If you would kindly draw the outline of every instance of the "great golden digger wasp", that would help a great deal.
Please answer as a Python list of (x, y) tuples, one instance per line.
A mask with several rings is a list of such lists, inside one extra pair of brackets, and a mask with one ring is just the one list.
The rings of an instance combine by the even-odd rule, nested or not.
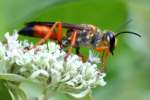
[[(103, 52), (102, 57), (102, 70), (105, 70), (106, 68), (106, 62), (107, 56), (111, 53), (113, 56), (113, 52), (115, 48), (116, 41), (116, 37), (121, 36), (119, 35), (127, 33), (129, 34), (133, 34), (140, 37), (142, 36), (134, 32), (126, 31), (120, 32), (115, 34), (114, 32), (110, 31), (102, 31), (98, 28), (95, 26), (88, 24), (82, 24), (78, 25), (66, 23), (58, 22), (28, 22), (25, 27), (19, 31), (19, 34), (24, 35), (36, 37), (41, 37), (42, 39), (35, 45), (39, 45), (42, 44), (49, 39), (56, 41), (57, 41), (61, 48), (64, 48), (70, 46), (67, 52), (67, 54), (65, 60), (70, 53), (71, 53), (73, 47), (74, 48), (76, 49), (76, 54), (80, 56), (81, 56), (80, 51), (80, 46), (87, 46), (87, 47), (95, 49), (98, 52)], [(62, 28), (66, 30), (66, 32), (64, 32), (65, 36), (63, 36)]]

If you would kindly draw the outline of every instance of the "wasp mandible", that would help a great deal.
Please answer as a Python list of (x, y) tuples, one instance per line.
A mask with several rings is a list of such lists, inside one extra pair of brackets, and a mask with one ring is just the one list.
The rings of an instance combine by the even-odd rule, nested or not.
[[(133, 34), (138, 36), (140, 37), (142, 36), (137, 33), (128, 31), (118, 32), (120, 33), (115, 33), (111, 31), (103, 31), (101, 30), (97, 27), (93, 25), (89, 24), (81, 24), (77, 25), (68, 23), (56, 22), (30, 22), (26, 24), (24, 28), (21, 29), (18, 33), (22, 35), (25, 35), (35, 37), (39, 37), (43, 38), (35, 45), (39, 45), (42, 44), (49, 39), (56, 41), (57, 41), (61, 48), (64, 48), (70, 46), (67, 52), (66, 58), (71, 53), (72, 49), (72, 48), (76, 48), (76, 54), (80, 56), (82, 56), (80, 52), (80, 46), (85, 46), (93, 49), (99, 52), (103, 52), (102, 59), (102, 70), (106, 71), (106, 60), (108, 56), (111, 53), (113, 56), (113, 52), (115, 48), (116, 42), (116, 37), (117, 37), (122, 34), (128, 33), (129, 34)], [(66, 29), (65, 36), (63, 36), (63, 34), (62, 29)]]

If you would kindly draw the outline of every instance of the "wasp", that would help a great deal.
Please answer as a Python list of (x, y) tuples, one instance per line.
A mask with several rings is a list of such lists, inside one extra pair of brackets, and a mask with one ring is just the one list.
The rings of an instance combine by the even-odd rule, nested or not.
[[(83, 46), (94, 49), (96, 51), (102, 53), (102, 70), (106, 71), (106, 60), (109, 54), (111, 54), (113, 55), (116, 43), (116, 38), (122, 34), (126, 33), (131, 34), (137, 35), (137, 36), (141, 37), (141, 35), (137, 33), (128, 31), (125, 31), (117, 33), (110, 31), (103, 31), (99, 28), (93, 25), (89, 24), (74, 24), (59, 22), (35, 22), (37, 21), (26, 23), (25, 27), (21, 29), (18, 33), (22, 35), (32, 36), (33, 37), (39, 37), (42, 39), (35, 45), (39, 45), (44, 43), (48, 40), (50, 39), (56, 41), (60, 46), (62, 48), (68, 47), (69, 48), (67, 52), (66, 59), (71, 52), (73, 47), (74, 48), (76, 49), (76, 54), (80, 56), (82, 56), (80, 52), (80, 47)], [(65, 31), (65, 32), (63, 31), (64, 29)], [(62, 35), (65, 34), (64, 36)]]

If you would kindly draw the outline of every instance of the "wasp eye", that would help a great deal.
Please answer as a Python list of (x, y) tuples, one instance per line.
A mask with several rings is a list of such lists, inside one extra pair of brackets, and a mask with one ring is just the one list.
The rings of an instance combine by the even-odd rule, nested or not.
[(110, 41), (110, 37), (108, 35), (106, 38), (109, 43)]
[(110, 32), (106, 32), (106, 38), (109, 43), (109, 48), (111, 53), (113, 54), (113, 53), (115, 46), (115, 37), (113, 32), (109, 31)]

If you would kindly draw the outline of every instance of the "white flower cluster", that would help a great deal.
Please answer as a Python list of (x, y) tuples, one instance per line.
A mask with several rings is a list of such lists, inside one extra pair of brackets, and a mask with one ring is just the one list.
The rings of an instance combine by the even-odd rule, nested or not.
[(88, 62), (83, 63), (78, 56), (74, 54), (70, 54), (65, 62), (64, 58), (66, 54), (63, 50), (60, 49), (59, 45), (58, 45), (53, 42), (49, 42), (46, 44), (41, 45), (29, 50), (28, 48), (32, 47), (33, 45), (26, 41), (17, 41), (18, 35), (16, 31), (11, 37), (8, 32), (5, 34), (6, 42), (2, 43), (1, 41), (0, 44), (0, 62), (1, 68), (0, 73), (12, 73), (24, 76), (25, 77), (34, 80), (47, 83), (51, 86), (57, 90), (67, 93), (75, 97), (79, 98), (84, 96), (90, 92), (92, 87), (94, 87), (98, 85), (103, 86), (107, 83), (102, 79), (105, 77), (105, 73), (101, 73), (98, 68), (96, 64), (92, 64)]

